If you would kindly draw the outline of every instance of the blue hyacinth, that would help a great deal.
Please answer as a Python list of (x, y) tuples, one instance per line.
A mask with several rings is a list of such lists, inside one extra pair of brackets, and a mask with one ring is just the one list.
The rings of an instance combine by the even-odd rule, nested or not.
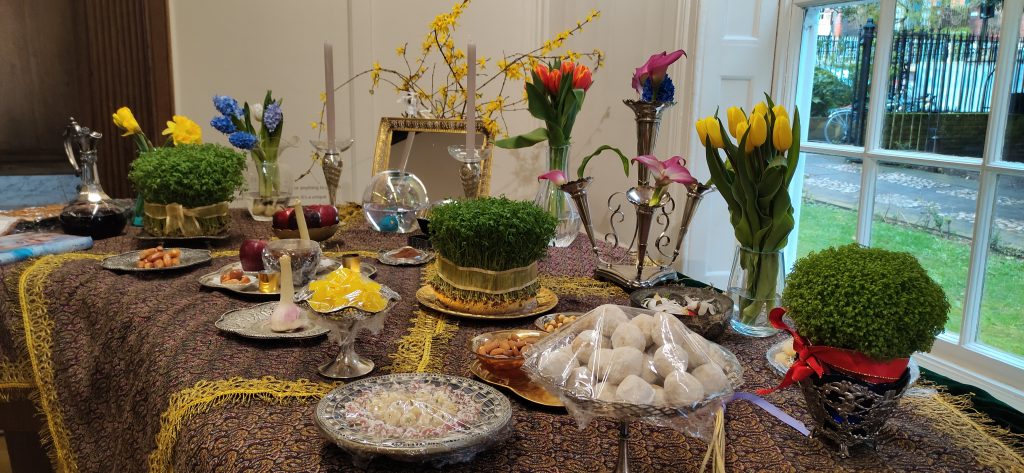
[(210, 123), (212, 127), (221, 132), (225, 134), (231, 134), (238, 130), (230, 117), (224, 115), (220, 115), (213, 118)]
[(283, 116), (279, 102), (274, 101), (269, 104), (264, 111), (263, 120), (264, 125), (268, 131), (268, 133), (274, 133), (274, 132), (282, 121)]
[(213, 96), (213, 102), (216, 109), (222, 114), (228, 116), (232, 116), (240, 118), (242, 115), (242, 110), (236, 100), (228, 96), (218, 95)]
[(250, 150), (254, 148), (258, 141), (257, 137), (250, 133), (242, 131), (238, 131), (229, 135), (228, 139), (230, 143), (237, 148), (245, 150)]
[[(662, 102), (672, 102), (674, 99), (674, 85), (670, 77), (666, 74), (660, 85), (658, 93), (657, 101)], [(652, 87), (652, 81), (650, 77), (648, 77), (643, 84), (642, 96), (642, 100), (648, 102), (652, 101), (653, 92)]]

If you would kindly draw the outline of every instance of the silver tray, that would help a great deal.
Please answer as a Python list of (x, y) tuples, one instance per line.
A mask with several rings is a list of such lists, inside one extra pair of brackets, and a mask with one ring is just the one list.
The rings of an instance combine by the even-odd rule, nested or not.
[(420, 257), (412, 258), (399, 258), (392, 255), (405, 247), (395, 249), (380, 252), (377, 259), (383, 264), (395, 266), (413, 266), (425, 264), (433, 260), (435, 256), (435, 254), (429, 250), (415, 249), (421, 253)]
[[(222, 289), (241, 294), (252, 296), (279, 296), (279, 291), (267, 292), (260, 292), (256, 281), (258, 272), (243, 271), (253, 282), (247, 285), (228, 285), (220, 283), (220, 274), (232, 269), (241, 269), (241, 263), (236, 261), (220, 268), (216, 271), (205, 274), (199, 277), (198, 281), (203, 286), (216, 289)], [(322, 258), (316, 274), (322, 274), (332, 271), (340, 266), (339, 262), (330, 258)], [(361, 273), (371, 278), (377, 271), (376, 267), (365, 263), (361, 263)], [(299, 302), (309, 295), (304, 287), (296, 290), (295, 302)]]
[[(555, 312), (553, 313), (547, 314), (537, 318), (535, 321), (534, 325), (546, 333), (551, 333), (545, 331), (545, 325), (559, 315), (572, 316), (576, 316), (578, 321), (586, 312)], [(575, 321), (563, 325), (563, 327), (575, 322)]]
[[(377, 456), (384, 456), (398, 461), (417, 462), (433, 461), (443, 463), (468, 460), (475, 454), (501, 441), (510, 432), (511, 406), (509, 400), (494, 388), (474, 380), (449, 375), (426, 373), (405, 373), (365, 378), (334, 389), (318, 403), (315, 413), (316, 425), (325, 436), (360, 460), (365, 461)], [(406, 429), (400, 434), (393, 434), (401, 429), (391, 427), (362, 408), (370, 400), (391, 392), (438, 392), (446, 389), (458, 411), (442, 433), (411, 435)]]
[(139, 253), (143, 250), (129, 252), (105, 258), (101, 263), (102, 267), (109, 270), (135, 272), (155, 272), (181, 269), (209, 262), (212, 258), (209, 250), (204, 250), (185, 248), (173, 248), (181, 250), (181, 254), (179, 259), (181, 263), (175, 266), (160, 268), (140, 268), (136, 267)]
[(229, 311), (225, 313), (215, 322), (215, 326), (222, 331), (233, 333), (243, 337), (257, 339), (304, 339), (317, 337), (327, 334), (330, 330), (314, 323), (307, 316), (299, 329), (288, 332), (276, 332), (269, 329), (270, 318), (278, 302), (267, 302), (255, 306)]

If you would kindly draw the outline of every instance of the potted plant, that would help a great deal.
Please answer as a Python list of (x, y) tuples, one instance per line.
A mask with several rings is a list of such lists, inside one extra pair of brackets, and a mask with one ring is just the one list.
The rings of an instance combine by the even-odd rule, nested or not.
[(430, 241), (438, 256), (437, 273), (428, 281), (440, 302), (453, 309), (474, 314), (502, 314), (514, 312), (535, 303), (540, 286), (537, 277), (537, 260), (544, 256), (549, 242), (554, 236), (557, 219), (532, 203), (503, 198), (485, 197), (477, 199), (447, 203), (434, 208), (431, 213), (430, 228)]
[(214, 144), (179, 144), (173, 147), (155, 148), (144, 152), (133, 162), (128, 176), (144, 200), (143, 227), (150, 235), (169, 237), (214, 236), (225, 232), (230, 222), (229, 203), (244, 181), (245, 156), (226, 147)]
[[(792, 332), (798, 358), (779, 387), (799, 381), (810, 415), (818, 425), (815, 433), (837, 444), (845, 457), (849, 447), (862, 443), (872, 443), (911, 381), (910, 355), (919, 351), (928, 351), (946, 323), (950, 306), (944, 291), (927, 273), (912, 254), (850, 244), (813, 253), (797, 261), (787, 279), (782, 299), (784, 309), (777, 309), (770, 315), (774, 326)], [(791, 330), (781, 319), (787, 311), (796, 328)]]

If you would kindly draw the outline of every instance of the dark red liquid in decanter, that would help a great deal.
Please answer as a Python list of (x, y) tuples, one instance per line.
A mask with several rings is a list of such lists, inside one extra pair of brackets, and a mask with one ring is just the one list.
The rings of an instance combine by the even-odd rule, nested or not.
[(85, 236), (89, 236), (96, 240), (121, 235), (127, 223), (127, 215), (122, 209), (102, 208), (92, 210), (83, 208), (84, 209), (66, 209), (60, 216), (60, 221), (64, 232), (68, 234)]

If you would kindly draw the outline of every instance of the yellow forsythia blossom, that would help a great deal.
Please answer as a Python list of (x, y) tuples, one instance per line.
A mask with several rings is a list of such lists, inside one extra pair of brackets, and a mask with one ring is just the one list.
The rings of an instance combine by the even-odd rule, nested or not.
[(201, 128), (195, 122), (184, 116), (178, 115), (174, 115), (171, 121), (167, 121), (167, 128), (163, 130), (162, 135), (170, 135), (175, 145), (182, 144), (194, 144), (201, 143)]
[(120, 107), (113, 115), (113, 121), (115, 125), (126, 132), (121, 136), (127, 136), (141, 133), (141, 128), (130, 109), (127, 107)]

